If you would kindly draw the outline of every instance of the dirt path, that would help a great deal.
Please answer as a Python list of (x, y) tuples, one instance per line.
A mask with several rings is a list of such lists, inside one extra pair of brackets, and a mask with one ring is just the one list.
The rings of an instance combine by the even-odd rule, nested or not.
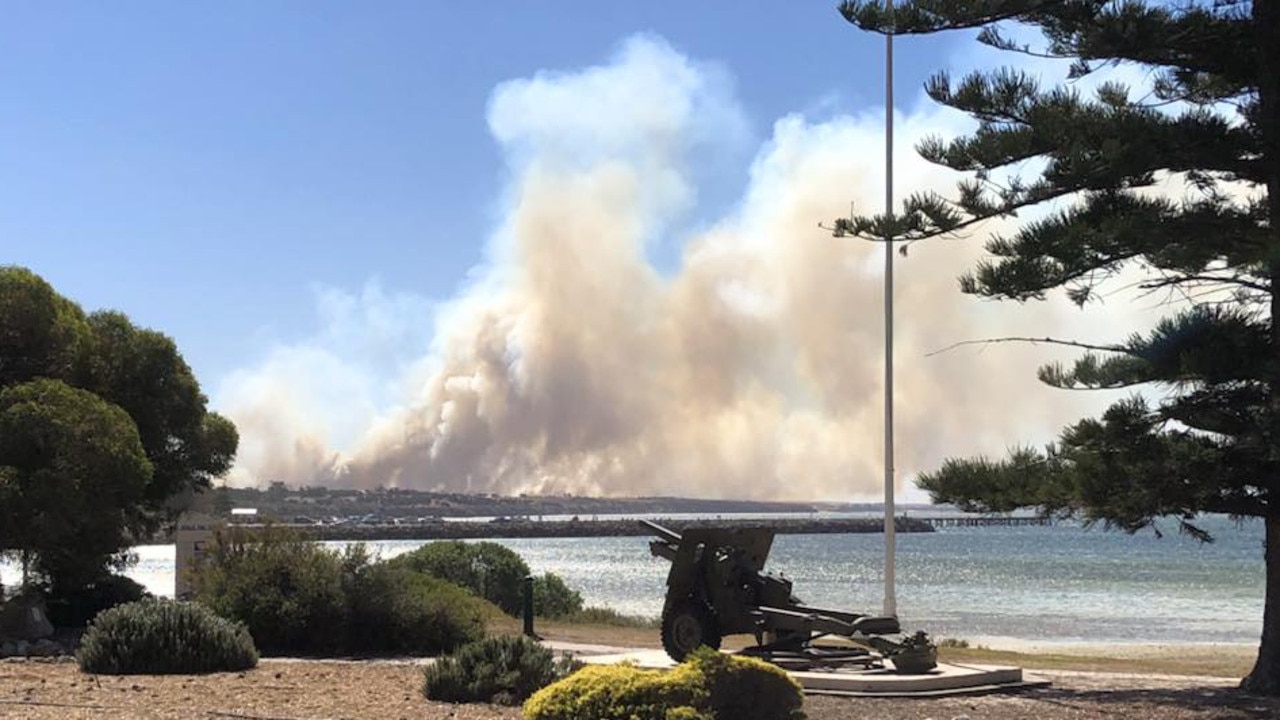
[[(520, 718), (519, 709), (481, 705), (458, 706), (428, 702), (420, 695), (421, 671), (414, 663), (300, 662), (266, 660), (254, 671), (196, 676), (91, 676), (80, 673), (73, 663), (0, 662), (0, 718), (43, 720), (80, 719), (164, 720), (193, 718), (255, 720), (419, 720), (423, 719), (490, 720)], [(1103, 720), (1155, 718), (1162, 720), (1269, 720), (1280, 717), (1280, 701), (1243, 696), (1234, 690), (1235, 679), (1051, 671), (1039, 673), (1053, 681), (1053, 687), (1017, 693), (921, 700), (809, 697), (804, 708), (811, 719), (950, 720), (958, 718), (1000, 720)]]

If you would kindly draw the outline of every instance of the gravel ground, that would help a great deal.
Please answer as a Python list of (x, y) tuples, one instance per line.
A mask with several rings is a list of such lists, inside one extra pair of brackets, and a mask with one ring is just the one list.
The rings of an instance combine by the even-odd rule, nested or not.
[[(413, 664), (353, 662), (294, 662), (266, 660), (253, 671), (194, 676), (93, 676), (80, 673), (72, 662), (0, 662), (0, 718), (44, 720), (222, 718), (246, 720), (433, 719), (488, 720), (521, 718), (519, 709), (481, 705), (452, 705), (427, 702), (420, 694), (421, 669)], [(1052, 681), (1052, 687), (1019, 692), (932, 699), (891, 699), (808, 697), (804, 709), (811, 720), (864, 719), (889, 720), (1022, 720), (1026, 719), (1071, 720), (1132, 718), (1170, 720), (1272, 720), (1280, 718), (1280, 700), (1244, 696), (1234, 689), (1236, 679), (1054, 671), (1035, 673)]]

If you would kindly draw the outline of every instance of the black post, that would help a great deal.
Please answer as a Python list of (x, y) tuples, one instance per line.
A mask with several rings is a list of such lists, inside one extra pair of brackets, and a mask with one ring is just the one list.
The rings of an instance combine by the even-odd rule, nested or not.
[(523, 632), (526, 637), (537, 638), (534, 629), (534, 599), (533, 586), (534, 580), (532, 576), (526, 576), (523, 580)]

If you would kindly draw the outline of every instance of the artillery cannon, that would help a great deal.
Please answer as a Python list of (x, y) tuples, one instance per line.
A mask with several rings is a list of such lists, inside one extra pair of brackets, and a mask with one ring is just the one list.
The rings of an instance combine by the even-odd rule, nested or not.
[[(903, 656), (904, 645), (884, 637), (902, 632), (897, 618), (809, 607), (792, 594), (792, 582), (763, 570), (774, 539), (774, 529), (763, 527), (715, 527), (687, 528), (681, 535), (647, 519), (640, 521), (658, 537), (650, 542), (650, 552), (671, 562), (662, 619), (661, 637), (665, 651), (677, 663), (702, 644), (718, 650), (724, 635), (754, 634), (757, 645), (744, 651), (790, 667), (810, 667), (816, 665), (860, 664), (867, 667), (881, 666), (882, 656)], [(830, 636), (847, 638), (857, 645), (819, 645), (814, 641)], [(915, 671), (931, 669), (934, 665), (932, 652)], [(921, 635), (906, 645), (919, 645), (925, 637)]]

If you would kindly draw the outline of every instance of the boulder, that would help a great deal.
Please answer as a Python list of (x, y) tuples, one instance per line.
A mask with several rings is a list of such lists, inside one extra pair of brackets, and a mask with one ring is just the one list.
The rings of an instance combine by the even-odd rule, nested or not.
[(54, 629), (47, 616), (43, 599), (34, 595), (19, 595), (0, 606), (0, 636), (18, 640), (32, 640), (53, 635)]
[(37, 641), (28, 648), (27, 655), (30, 657), (53, 657), (65, 654), (63, 649), (57, 642), (44, 638)]

